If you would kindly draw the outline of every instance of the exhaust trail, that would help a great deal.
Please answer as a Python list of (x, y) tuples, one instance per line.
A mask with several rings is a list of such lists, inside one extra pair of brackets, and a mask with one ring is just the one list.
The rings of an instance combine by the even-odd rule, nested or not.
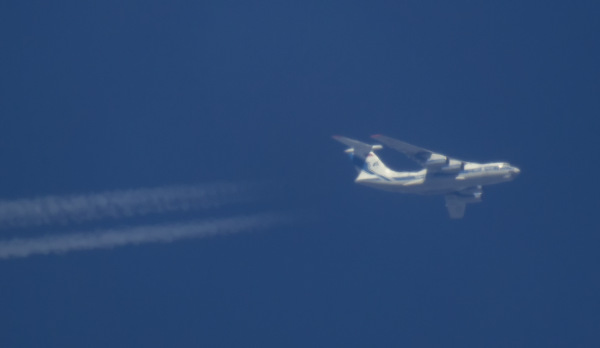
[(6, 201), (0, 201), (0, 228), (23, 227), (31, 227), (54, 224), (65, 224), (106, 219), (113, 219), (152, 214), (195, 210), (216, 207), (226, 204), (253, 200), (252, 190), (253, 186), (246, 184), (224, 183), (216, 183), (207, 185), (177, 186), (123, 190), (83, 195), (52, 196)]
[(98, 232), (89, 232), (21, 239), (19, 238), (6, 241), (0, 241), (0, 258), (4, 259), (30, 256), (36, 254), (59, 254), (74, 251), (97, 249), (106, 249), (128, 245), (135, 245), (145, 243), (167, 243), (182, 239), (199, 238), (259, 230), (292, 222), (294, 217), (289, 214), (276, 214), (270, 213), (198, 222), (177, 224), (142, 226), (124, 229), (115, 229)]

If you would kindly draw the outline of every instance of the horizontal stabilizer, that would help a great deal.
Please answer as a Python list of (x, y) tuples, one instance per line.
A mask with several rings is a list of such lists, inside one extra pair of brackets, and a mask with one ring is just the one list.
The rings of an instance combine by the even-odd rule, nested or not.
[(368, 156), (371, 151), (383, 148), (379, 145), (372, 145), (360, 142), (355, 140), (340, 136), (333, 136), (333, 140), (334, 139), (344, 144), (354, 150), (353, 151), (354, 155), (364, 160)]
[(373, 135), (371, 137), (379, 141), (385, 145), (389, 147), (405, 154), (409, 157), (413, 158), (415, 156), (419, 157), (425, 155), (429, 157), (430, 154), (433, 154), (433, 152), (398, 140), (386, 136), (380, 135)]

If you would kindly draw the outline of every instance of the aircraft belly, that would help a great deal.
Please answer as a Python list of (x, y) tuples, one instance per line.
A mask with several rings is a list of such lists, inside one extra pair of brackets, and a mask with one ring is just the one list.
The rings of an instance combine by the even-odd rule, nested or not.
[(356, 183), (381, 190), (394, 192), (424, 195), (429, 195), (444, 194), (456, 191), (473, 185), (465, 181), (451, 180), (416, 180), (412, 181), (406, 182), (370, 181), (358, 181)]
[(482, 185), (481, 181), (476, 178), (458, 177), (453, 177), (451, 178), (428, 178), (420, 185), (415, 185), (410, 187), (406, 187), (408, 193), (412, 193), (424, 195), (429, 195), (446, 194), (462, 190), (469, 187)]
[(397, 180), (403, 177), (393, 178), (371, 178), (364, 180), (357, 180), (356, 183), (377, 189), (392, 192), (425, 195), (431, 195), (446, 194), (462, 190), (470, 187), (494, 184), (504, 181), (494, 177), (484, 176), (467, 176), (434, 176), (422, 178), (417, 178), (413, 180)]
[(364, 180), (366, 181), (356, 181), (356, 183), (373, 188), (386, 191), (399, 192), (403, 191), (402, 190), (402, 185), (398, 183), (392, 182), (374, 181), (370, 181)]

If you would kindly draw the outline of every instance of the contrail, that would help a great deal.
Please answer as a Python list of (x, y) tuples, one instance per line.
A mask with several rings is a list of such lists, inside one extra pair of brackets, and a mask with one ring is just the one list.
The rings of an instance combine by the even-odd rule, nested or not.
[(194, 210), (219, 206), (224, 204), (251, 200), (251, 185), (245, 185), (229, 183), (218, 183), (209, 185), (183, 186), (178, 186), (124, 190), (82, 195), (52, 196), (6, 201), (0, 201), (0, 228), (15, 227), (29, 227), (53, 224), (64, 224), (113, 218), (119, 218), (159, 213)]
[(259, 230), (274, 226), (292, 222), (293, 218), (290, 214), (272, 214), (265, 214), (244, 216), (201, 222), (178, 224), (142, 226), (124, 229), (115, 229), (98, 232), (90, 232), (22, 239), (14, 239), (6, 241), (0, 241), (0, 258), (8, 258), (25, 257), (35, 254), (57, 254), (80, 250), (104, 249), (127, 245), (157, 242), (167, 243), (182, 239), (198, 238), (236, 233), (246, 231)]

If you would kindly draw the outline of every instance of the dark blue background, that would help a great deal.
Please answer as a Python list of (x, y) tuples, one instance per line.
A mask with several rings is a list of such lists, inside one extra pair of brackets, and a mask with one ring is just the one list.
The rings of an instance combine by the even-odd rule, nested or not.
[[(368, 347), (598, 347), (600, 343), (600, 271), (598, 213), (598, 117), (600, 109), (599, 3), (595, 1), (337, 2), (121, 1), (4, 1), (0, 6), (0, 194), (4, 199), (178, 184), (247, 180), (277, 183), (278, 198), (248, 207), (248, 211), (307, 208), (316, 212), (316, 219), (259, 233), (113, 249), (0, 261), (0, 347), (247, 347)], [(488, 187), (482, 204), (469, 205), (464, 220), (449, 220), (442, 197), (399, 196), (353, 185), (354, 170), (331, 135), (338, 134), (365, 141), (373, 133), (381, 133), (460, 158), (477, 162), (508, 161), (520, 167), (523, 174), (512, 183)], [(385, 150), (380, 155), (396, 169), (416, 168), (398, 154)], [(239, 207), (218, 211), (223, 215), (247, 211)]]

